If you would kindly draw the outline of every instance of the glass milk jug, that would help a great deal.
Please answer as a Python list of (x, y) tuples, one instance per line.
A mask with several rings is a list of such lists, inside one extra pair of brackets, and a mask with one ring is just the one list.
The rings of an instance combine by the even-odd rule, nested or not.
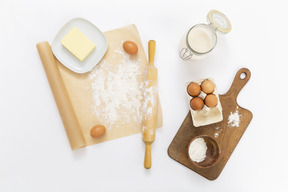
[(179, 55), (182, 59), (186, 61), (191, 60), (198, 60), (204, 58), (209, 53), (213, 50), (217, 43), (217, 36), (216, 31), (225, 34), (231, 31), (232, 27), (230, 22), (228, 18), (222, 13), (216, 10), (210, 10), (207, 16), (208, 24), (199, 24), (195, 25), (186, 32), (181, 41)]

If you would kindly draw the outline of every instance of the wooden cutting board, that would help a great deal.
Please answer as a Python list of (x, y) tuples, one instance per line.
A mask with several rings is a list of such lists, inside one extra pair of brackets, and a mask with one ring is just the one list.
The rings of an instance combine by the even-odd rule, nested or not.
[[(231, 155), (252, 119), (253, 115), (250, 111), (241, 107), (237, 103), (237, 97), (242, 88), (243, 88), (250, 78), (251, 74), (249, 70), (245, 68), (241, 68), (237, 73), (231, 86), (229, 90), (226, 94), (220, 96), (220, 100), (222, 105), (223, 111), (223, 121), (214, 124), (198, 127), (193, 126), (192, 120), (190, 112), (187, 115), (177, 133), (171, 143), (168, 149), (168, 153), (170, 157), (180, 163), (199, 174), (206, 178), (210, 180), (215, 180), (219, 176)], [(210, 167), (206, 168), (201, 168), (197, 167), (190, 162), (188, 155), (188, 145), (190, 140), (195, 137), (203, 134), (208, 135), (214, 138), (218, 143), (220, 147), (221, 151), (219, 159), (215, 164)], [(231, 125), (228, 120), (229, 116), (235, 112), (239, 114), (240, 120), (239, 127)]]

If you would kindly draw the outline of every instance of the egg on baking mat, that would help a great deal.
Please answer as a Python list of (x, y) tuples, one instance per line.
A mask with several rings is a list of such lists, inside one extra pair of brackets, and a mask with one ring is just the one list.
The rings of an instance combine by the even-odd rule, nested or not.
[(138, 52), (138, 47), (136, 43), (132, 41), (125, 41), (123, 44), (123, 48), (126, 53), (130, 55), (136, 55)]
[(92, 129), (91, 127), (90, 133), (91, 137), (96, 138), (102, 137), (106, 132), (106, 128), (102, 125), (98, 125), (94, 126)]

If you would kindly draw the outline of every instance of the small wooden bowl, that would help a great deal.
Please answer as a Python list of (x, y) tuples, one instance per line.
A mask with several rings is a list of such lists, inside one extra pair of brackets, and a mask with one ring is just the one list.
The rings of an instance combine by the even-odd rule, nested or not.
[[(216, 140), (211, 137), (207, 135), (200, 135), (191, 139), (191, 140), (189, 143), (187, 153), (190, 160), (193, 164), (199, 168), (206, 168), (210, 167), (216, 163), (219, 158), (221, 151), (220, 152), (220, 147)], [(192, 142), (198, 138), (203, 138), (206, 143), (207, 148), (206, 155), (205, 159), (202, 161), (198, 163), (192, 160), (189, 154), (189, 149)]]

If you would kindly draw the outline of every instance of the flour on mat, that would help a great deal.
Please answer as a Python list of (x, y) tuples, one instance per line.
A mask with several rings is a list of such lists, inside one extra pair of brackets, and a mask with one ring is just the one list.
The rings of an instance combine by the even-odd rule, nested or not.
[[(141, 109), (143, 97), (143, 82), (139, 81), (143, 76), (140, 67), (139, 63), (141, 62), (141, 59), (136, 59), (131, 57), (122, 50), (120, 49), (114, 51), (114, 55), (119, 53), (122, 59), (120, 61), (116, 66), (108, 62), (104, 59), (90, 72), (89, 77), (91, 81), (92, 94), (94, 102), (92, 106), (94, 112), (97, 118), (109, 129), (110, 129), (118, 123), (123, 124), (126, 122), (137, 122), (142, 121), (142, 116)], [(115, 55), (111, 58), (116, 60)]]
[(228, 125), (231, 127), (239, 127), (241, 115), (239, 115), (238, 107), (237, 105), (236, 111), (234, 113), (230, 112), (230, 114), (228, 118)]

